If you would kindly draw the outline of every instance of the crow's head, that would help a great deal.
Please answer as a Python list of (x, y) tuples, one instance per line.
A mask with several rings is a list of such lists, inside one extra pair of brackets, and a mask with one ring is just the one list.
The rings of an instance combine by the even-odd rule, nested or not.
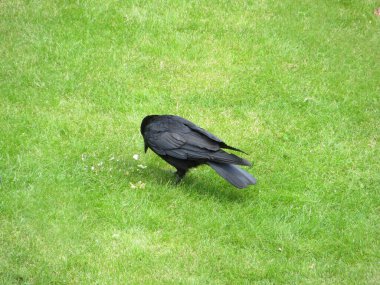
[(149, 115), (145, 117), (144, 118), (142, 121), (140, 129), (141, 134), (144, 136), (144, 132), (145, 128), (157, 115)]
[(141, 124), (140, 131), (144, 139), (144, 149), (145, 153), (147, 151), (149, 146), (148, 145), (146, 141), (145, 135), (144, 134), (146, 126), (159, 115), (148, 115), (143, 119)]

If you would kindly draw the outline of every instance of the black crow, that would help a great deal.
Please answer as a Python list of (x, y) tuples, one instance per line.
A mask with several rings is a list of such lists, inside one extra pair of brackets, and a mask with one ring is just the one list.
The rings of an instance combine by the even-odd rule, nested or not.
[(150, 148), (163, 159), (177, 169), (176, 175), (178, 183), (182, 179), (190, 168), (196, 167), (202, 164), (207, 164), (213, 168), (219, 175), (238, 188), (244, 188), (251, 184), (255, 184), (256, 180), (253, 176), (235, 165), (240, 165), (251, 166), (250, 162), (233, 154), (227, 153), (221, 148), (244, 152), (236, 148), (227, 145), (222, 140), (191, 122), (178, 116), (170, 115), (149, 115), (144, 118), (141, 124), (141, 133), (144, 139), (144, 148), (145, 152)]

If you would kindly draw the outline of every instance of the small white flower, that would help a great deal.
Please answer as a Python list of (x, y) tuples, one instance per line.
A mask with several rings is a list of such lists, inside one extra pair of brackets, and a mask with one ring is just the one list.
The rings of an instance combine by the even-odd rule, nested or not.
[(112, 234), (112, 236), (113, 238), (118, 239), (120, 237), (120, 233), (116, 233), (118, 232)]
[(139, 155), (138, 154), (134, 154), (133, 157), (134, 160), (139, 160)]
[(130, 182), (130, 187), (133, 189), (144, 189), (145, 187), (145, 183), (141, 182), (143, 181), (139, 181), (135, 184), (134, 184)]
[(91, 170), (94, 171), (95, 169), (95, 167), (93, 166), (91, 166)]

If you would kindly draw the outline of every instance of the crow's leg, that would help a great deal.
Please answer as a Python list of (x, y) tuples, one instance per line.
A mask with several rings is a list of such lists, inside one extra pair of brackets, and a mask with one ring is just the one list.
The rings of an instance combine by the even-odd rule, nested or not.
[(180, 183), (183, 178), (185, 175), (187, 171), (188, 170), (181, 169), (177, 169), (177, 171), (175, 173), (176, 177), (175, 184), (176, 184)]

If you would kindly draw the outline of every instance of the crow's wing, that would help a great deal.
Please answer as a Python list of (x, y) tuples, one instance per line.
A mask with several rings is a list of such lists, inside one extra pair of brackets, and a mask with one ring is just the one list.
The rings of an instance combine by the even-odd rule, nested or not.
[(179, 159), (185, 159), (197, 161), (212, 161), (222, 163), (228, 163), (246, 165), (251, 165), (249, 162), (235, 155), (227, 153), (220, 149), (219, 144), (208, 137), (193, 131), (189, 132), (185, 129), (180, 130), (176, 129), (177, 133), (166, 131), (157, 133), (153, 136), (147, 137), (148, 143), (152, 150), (161, 155), (167, 155)]
[(173, 149), (166, 152), (168, 156), (171, 156), (179, 159), (183, 159), (201, 162), (205, 163), (206, 162), (215, 162), (223, 164), (233, 164), (251, 166), (250, 162), (233, 154), (227, 153), (222, 150), (215, 151), (211, 151), (194, 147), (188, 144), (186, 144), (179, 149)]
[(241, 152), (247, 154), (247, 153), (237, 148), (229, 146), (220, 139), (214, 135), (200, 127), (189, 121), (181, 117), (177, 116), (173, 116), (177, 122), (178, 122), (186, 126), (191, 129), (191, 130), (209, 138), (211, 140), (218, 143), (218, 148), (225, 148)]
[(186, 140), (181, 136), (175, 133), (167, 132), (161, 132), (153, 136), (147, 136), (146, 138), (148, 142), (148, 144), (152, 150), (161, 155), (166, 155), (167, 151), (180, 148), (180, 147), (186, 143)]
[(223, 141), (214, 135), (210, 133), (202, 128), (187, 120), (181, 117), (177, 116), (173, 116), (177, 122), (181, 123), (185, 125), (194, 131), (199, 133), (203, 135), (216, 142), (220, 142), (219, 143), (223, 142)]

